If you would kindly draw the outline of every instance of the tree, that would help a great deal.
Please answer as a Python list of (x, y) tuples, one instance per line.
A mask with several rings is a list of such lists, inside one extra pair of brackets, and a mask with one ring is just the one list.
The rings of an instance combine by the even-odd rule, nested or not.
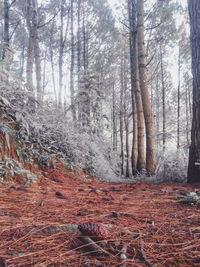
[(27, 59), (26, 74), (27, 82), (28, 82), (30, 86), (28, 87), (30, 91), (33, 91), (33, 71), (34, 57), (34, 53), (36, 41), (37, 34), (38, 20), (38, 16), (37, 1), (35, 0), (27, 0), (27, 4), (26, 2), (27, 8), (27, 13), (26, 20), (27, 26), (29, 33), (29, 39), (28, 48)]
[[(136, 104), (137, 115), (137, 123), (138, 131), (137, 129), (138, 139), (138, 148), (137, 150), (138, 154), (137, 163), (137, 167), (136, 167), (139, 172), (145, 167), (144, 146), (144, 118), (141, 94), (139, 78), (138, 59), (138, 54), (137, 35), (137, 31), (136, 8), (136, 1), (134, 0), (132, 1), (128, 0), (129, 21), (130, 31), (130, 55), (131, 75), (132, 75), (131, 79), (132, 105), (132, 110), (133, 114), (135, 115), (135, 102)], [(135, 174), (136, 170), (134, 170), (135, 166), (134, 167), (135, 161), (135, 155), (136, 151), (134, 151), (135, 147), (135, 145), (134, 141), (136, 140), (135, 137), (136, 132), (134, 132), (133, 135), (132, 159), (133, 174)], [(136, 123), (135, 121), (136, 117), (134, 116), (133, 117), (133, 122), (134, 128), (135, 130)]]
[(76, 120), (76, 113), (74, 101), (74, 83), (74, 0), (71, 0), (71, 58), (70, 75), (70, 83), (71, 101), (71, 106), (73, 118), (73, 120)]
[[(10, 4), (8, 0), (4, 0), (4, 37), (3, 35), (4, 42), (4, 46), (8, 47), (10, 42), (11, 37), (12, 39), (13, 34), (18, 26), (19, 25), (19, 21), (16, 25), (11, 35), (10, 34), (10, 21), (9, 17), (10, 9), (12, 6), (16, 1), (16, 0), (11, 1), (11, 2)], [(3, 59), (5, 55), (5, 48), (3, 51)]]
[(155, 170), (154, 146), (154, 123), (151, 104), (148, 89), (148, 85), (146, 69), (146, 59), (144, 41), (144, 1), (142, 0), (138, 0), (137, 3), (138, 19), (137, 23), (138, 41), (138, 52), (139, 70), (140, 86), (142, 95), (142, 99), (144, 115), (146, 130), (146, 167), (147, 173), (151, 175), (154, 174)]
[(187, 179), (188, 183), (200, 182), (200, 78), (199, 80), (200, 74), (200, 67), (199, 63), (200, 61), (200, 26), (199, 22), (200, 6), (200, 0), (188, 0), (188, 5), (190, 21), (191, 44), (192, 60), (193, 87), (193, 115), (191, 135), (191, 143), (189, 153), (189, 158), (188, 175)]

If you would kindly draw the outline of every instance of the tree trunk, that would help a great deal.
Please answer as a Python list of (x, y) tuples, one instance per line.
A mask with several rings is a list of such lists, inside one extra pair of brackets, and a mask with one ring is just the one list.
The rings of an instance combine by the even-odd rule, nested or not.
[(83, 33), (83, 62), (84, 70), (87, 70), (88, 68), (88, 56), (87, 52), (88, 44), (87, 34), (86, 25), (86, 15), (85, 0), (83, 2), (83, 16), (82, 25), (83, 31), (82, 29)]
[(120, 135), (121, 153), (121, 173), (123, 176), (124, 172), (124, 140), (123, 142), (124, 131), (123, 127), (124, 127), (123, 123), (124, 109), (123, 111), (124, 95), (124, 87), (123, 76), (124, 70), (123, 65), (124, 55), (121, 55), (121, 59), (120, 74), (120, 106)]
[(81, 55), (81, 33), (80, 28), (81, 18), (80, 14), (81, 10), (81, 0), (78, 0), (78, 9), (77, 24), (77, 28), (78, 26), (77, 31), (77, 64), (78, 76), (79, 76), (81, 68), (81, 57), (80, 59)]
[(137, 2), (138, 18), (137, 33), (138, 31), (138, 54), (139, 68), (140, 86), (142, 95), (142, 99), (144, 115), (146, 130), (146, 169), (148, 174), (153, 175), (155, 171), (155, 167), (154, 146), (154, 122), (152, 112), (152, 108), (149, 95), (148, 89), (148, 85), (146, 67), (146, 57), (145, 53), (144, 36), (144, 9), (143, 4), (144, 6), (144, 0), (138, 0)]
[(59, 82), (58, 99), (58, 106), (61, 107), (62, 105), (62, 89), (63, 83), (62, 85), (63, 77), (63, 58), (64, 42), (63, 31), (64, 9), (64, 0), (62, 0), (61, 3), (60, 20), (60, 35), (59, 52)]
[(46, 71), (47, 57), (47, 46), (46, 48), (44, 58), (43, 66), (43, 70), (42, 85), (42, 92), (43, 96), (45, 92), (45, 88), (47, 84), (46, 79)]
[(160, 46), (160, 52), (161, 68), (161, 74), (162, 90), (162, 105), (163, 121), (163, 134), (162, 132), (163, 138), (163, 152), (165, 152), (166, 136), (166, 115), (165, 98), (166, 93), (165, 91), (164, 74), (163, 61), (163, 57), (161, 45)]
[(192, 123), (191, 140), (191, 144), (189, 154), (189, 158), (188, 175), (187, 179), (188, 183), (195, 183), (200, 182), (200, 63), (199, 65), (200, 59), (200, 26), (199, 22), (200, 6), (200, 0), (188, 0), (188, 5), (190, 21), (190, 31), (192, 59), (192, 63), (193, 85), (193, 118)]
[(125, 114), (126, 117), (125, 120), (126, 138), (126, 153), (127, 157), (126, 172), (126, 176), (128, 179), (131, 175), (130, 168), (130, 156), (129, 141), (129, 121), (128, 114)]
[(157, 76), (156, 81), (156, 134), (157, 138), (156, 140), (157, 144), (156, 144), (157, 146), (157, 150), (160, 146), (160, 103), (159, 88), (159, 79)]
[(74, 0), (71, 0), (71, 59), (70, 76), (70, 83), (71, 99), (71, 106), (73, 119), (75, 122), (76, 118), (75, 104), (74, 93), (74, 15), (73, 17), (74, 10), (73, 6)]
[(22, 79), (24, 71), (25, 56), (25, 46), (23, 43), (22, 48), (20, 59), (20, 76)]
[(50, 35), (50, 43), (49, 47), (50, 51), (50, 55), (51, 69), (52, 78), (53, 88), (55, 98), (56, 102), (56, 106), (58, 105), (57, 92), (56, 93), (55, 77), (54, 59), (53, 58), (53, 49), (52, 45), (53, 39), (52, 41), (53, 33), (54, 25), (53, 23), (51, 28)]
[(188, 88), (186, 84), (185, 91), (186, 96), (185, 99), (186, 115), (186, 139), (187, 145), (188, 147), (190, 143), (189, 138), (189, 111), (188, 96)]
[(113, 150), (115, 150), (116, 152), (117, 148), (117, 133), (116, 118), (116, 109), (115, 111), (116, 107), (115, 98), (115, 94), (114, 85), (113, 87), (113, 91), (112, 98), (113, 104), (112, 109), (113, 115), (112, 113), (113, 127)]
[(29, 33), (29, 38), (28, 47), (27, 58), (26, 75), (27, 83), (29, 84), (28, 89), (29, 87), (29, 91), (34, 91), (33, 80), (33, 73), (34, 55), (35, 43), (36, 39), (37, 27), (37, 17), (35, 17), (36, 12), (33, 12), (33, 17), (31, 20), (31, 13), (33, 8), (33, 4), (34, 0), (27, 0), (27, 16), (26, 18), (27, 26)]
[(180, 60), (180, 46), (179, 49), (178, 64), (178, 89), (177, 100), (178, 104), (177, 119), (177, 149), (181, 148), (180, 147), (180, 81), (181, 83), (180, 78), (181, 63)]
[[(128, 0), (130, 8), (129, 12), (129, 16), (131, 35), (131, 43), (130, 41), (131, 55), (132, 59), (131, 60), (131, 70), (133, 77), (133, 93), (135, 96), (136, 104), (137, 108), (138, 128), (138, 154), (137, 169), (140, 173), (145, 166), (144, 145), (144, 118), (142, 102), (141, 95), (139, 80), (138, 59), (138, 54), (137, 37), (137, 33), (136, 12), (136, 0), (131, 0), (133, 1)], [(134, 101), (133, 98), (132, 101)]]
[(35, 54), (35, 62), (36, 74), (37, 90), (37, 98), (38, 102), (42, 103), (43, 98), (42, 89), (42, 85), (41, 70), (41, 66), (40, 51), (39, 44), (38, 33), (36, 33), (35, 50), (34, 48)]
[(4, 44), (5, 46), (9, 46), (9, 4), (8, 0), (4, 0)]
[(130, 58), (131, 78), (131, 92), (132, 102), (133, 122), (133, 128), (132, 147), (132, 153), (131, 158), (132, 170), (132, 174), (135, 175), (137, 171), (138, 151), (138, 120), (136, 103), (135, 94), (135, 89), (137, 86), (136, 73), (134, 70), (134, 65), (135, 63), (134, 59), (133, 46), (133, 34), (136, 34), (136, 31), (135, 33), (133, 28), (133, 24), (132, 11), (133, 13), (131, 2), (132, 1), (128, 0), (129, 21), (130, 30), (129, 37), (130, 54)]

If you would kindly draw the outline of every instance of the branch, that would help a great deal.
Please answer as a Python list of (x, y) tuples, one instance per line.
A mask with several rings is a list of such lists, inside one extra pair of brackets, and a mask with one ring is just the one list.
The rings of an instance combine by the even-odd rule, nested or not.
[(87, 236), (80, 236), (79, 238), (78, 236), (79, 240), (80, 240), (86, 245), (88, 245), (83, 247), (85, 248), (93, 253), (98, 254), (110, 255), (111, 254), (102, 248), (89, 237)]
[(151, 267), (151, 265), (148, 260), (146, 254), (144, 250), (144, 244), (141, 233), (139, 230), (139, 234), (140, 246), (140, 250), (142, 257), (144, 261), (148, 267)]
[(128, 29), (130, 30), (130, 27), (122, 21), (120, 20), (118, 20), (120, 23)]
[(147, 61), (146, 67), (151, 63), (156, 53), (156, 50), (154, 53), (148, 62)]
[(14, 29), (13, 30), (13, 31), (10, 36), (9, 38), (9, 42), (12, 38), (12, 37), (20, 23), (20, 19), (16, 24)]
[(158, 27), (163, 23), (162, 22), (158, 23), (158, 24), (151, 27), (146, 28), (145, 30), (152, 30)]
[(50, 23), (58, 14), (60, 12), (58, 11), (51, 19), (43, 24), (37, 26), (38, 29), (43, 27)]
[(8, 9), (10, 9), (12, 5), (17, 1), (15, 0), (13, 0), (8, 7)]

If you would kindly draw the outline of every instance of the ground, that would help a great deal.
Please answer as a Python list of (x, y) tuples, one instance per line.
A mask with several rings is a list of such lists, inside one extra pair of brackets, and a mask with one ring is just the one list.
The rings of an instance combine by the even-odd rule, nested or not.
[[(71, 174), (66, 170), (59, 172), (55, 170), (46, 169), (38, 182), (26, 187), (9, 183), (0, 185), (0, 266), (36, 266), (40, 267), (51, 266), (103, 266), (182, 266), (200, 266), (200, 220), (199, 205), (180, 204), (175, 197), (181, 192), (200, 191), (200, 185), (161, 184), (149, 183), (109, 183), (99, 182), (88, 175), (79, 174)], [(103, 249), (108, 253), (96, 254), (91, 254), (87, 246), (82, 244), (76, 230), (55, 232), (52, 226), (85, 224), (83, 223), (91, 223), (103, 225), (109, 229), (110, 234), (107, 245)], [(125, 257), (120, 257), (122, 249), (125, 248)], [(112, 246), (113, 252), (108, 248)]]

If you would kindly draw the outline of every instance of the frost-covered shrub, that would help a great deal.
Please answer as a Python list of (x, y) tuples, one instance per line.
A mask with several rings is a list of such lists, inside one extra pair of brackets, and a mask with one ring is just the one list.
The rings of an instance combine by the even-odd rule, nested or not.
[[(95, 130), (94, 126), (90, 124), (86, 126), (90, 128), (85, 131), (80, 127), (72, 122), (61, 109), (58, 109), (55, 104), (47, 101), (39, 104), (30, 93), (28, 85), (14, 75), (10, 70), (10, 65), (12, 58), (11, 51), (8, 51), (8, 57), (4, 61), (0, 63), (0, 106), (1, 116), (7, 119), (2, 121), (1, 129), (5, 129), (7, 123), (11, 121), (12, 126), (8, 128), (12, 130), (13, 140), (17, 140), (15, 146), (17, 154), (22, 161), (35, 158), (42, 168), (47, 165), (50, 159), (56, 157), (60, 158), (67, 168), (72, 170), (79, 169), (85, 170), (104, 180), (114, 181), (119, 173), (119, 156), (113, 152), (108, 142), (106, 142), (106, 138), (100, 137), (100, 131)], [(12, 159), (8, 159), (10, 171), (20, 173), (20, 167)], [(92, 106), (92, 112), (98, 122), (97, 110)], [(93, 102), (94, 103), (99, 102), (97, 96)], [(27, 180), (35, 180), (28, 175)], [(13, 128), (13, 125), (18, 126)]]
[(175, 149), (169, 149), (171, 150), (167, 150), (164, 154), (163, 151), (161, 151), (157, 152), (156, 159), (156, 177), (158, 181), (163, 182), (179, 182), (181, 183), (186, 182), (187, 168), (188, 160), (188, 156), (186, 152), (182, 149), (177, 150)]

